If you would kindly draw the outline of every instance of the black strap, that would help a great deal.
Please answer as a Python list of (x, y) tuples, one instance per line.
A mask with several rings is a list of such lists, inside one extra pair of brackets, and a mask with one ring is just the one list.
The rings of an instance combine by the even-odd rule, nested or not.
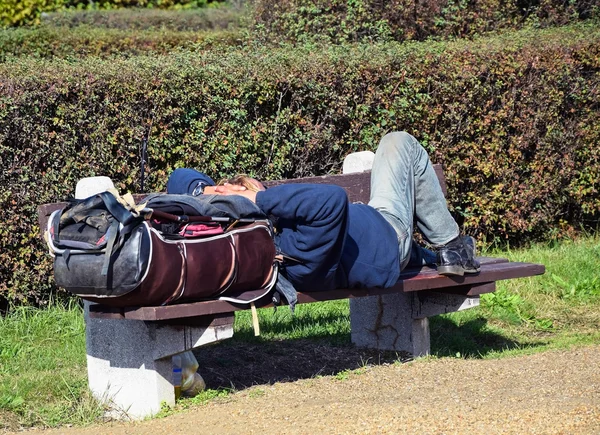
[(119, 203), (114, 195), (108, 192), (103, 192), (99, 194), (102, 198), (105, 204), (108, 211), (112, 214), (115, 219), (124, 225), (128, 225), (130, 223), (136, 218), (131, 211), (127, 210), (123, 205)]
[(119, 223), (116, 219), (108, 229), (107, 234), (107, 243), (104, 261), (101, 273), (102, 276), (107, 276), (111, 258), (119, 230)]
[[(110, 260), (115, 250), (121, 246), (126, 235), (130, 233), (137, 225), (140, 218), (136, 218), (133, 213), (120, 204), (114, 195), (109, 192), (103, 192), (99, 194), (102, 198), (107, 209), (115, 219), (107, 231), (107, 243), (104, 261), (101, 276), (107, 276), (110, 265)], [(123, 227), (119, 228), (121, 223)]]
[(63, 214), (65, 210), (65, 208), (63, 208), (56, 214), (54, 219), (52, 222), (52, 235), (51, 233), (52, 240), (55, 245), (58, 243), (60, 230), (61, 229), (60, 224), (60, 219)]
[[(276, 291), (279, 295), (279, 303), (282, 295), (288, 303), (289, 306), (292, 313), (294, 313), (297, 302), (297, 292), (292, 283), (281, 273), (279, 273), (275, 287)], [(275, 300), (272, 301), (275, 302)]]

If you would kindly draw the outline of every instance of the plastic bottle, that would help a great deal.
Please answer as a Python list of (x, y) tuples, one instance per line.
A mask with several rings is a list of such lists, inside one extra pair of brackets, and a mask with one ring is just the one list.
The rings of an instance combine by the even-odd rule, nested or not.
[(176, 402), (180, 398), (181, 394), (182, 376), (181, 358), (177, 355), (172, 358), (173, 370), (173, 380), (172, 380), (174, 388), (175, 398)]
[(172, 357), (173, 373), (173, 384), (175, 391), (175, 399), (178, 400), (181, 396), (190, 397), (195, 396), (205, 389), (206, 385), (201, 375), (197, 371), (199, 364), (195, 357), (191, 351), (185, 351)]
[(181, 395), (188, 397), (194, 397), (206, 388), (205, 382), (197, 370), (199, 366), (198, 362), (191, 351), (187, 351), (180, 354), (179, 355), (181, 359), (182, 374)]

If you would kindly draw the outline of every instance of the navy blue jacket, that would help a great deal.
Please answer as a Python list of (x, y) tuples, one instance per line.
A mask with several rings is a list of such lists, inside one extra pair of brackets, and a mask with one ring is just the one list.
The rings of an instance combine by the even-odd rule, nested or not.
[(345, 191), (340, 187), (332, 185), (302, 184), (288, 184), (273, 187), (257, 193), (256, 204), (264, 213), (278, 218), (278, 245), (284, 253), (301, 261), (286, 266), (286, 275), (298, 291), (305, 291), (352, 287), (388, 287), (395, 284), (400, 274), (399, 249), (395, 231), (379, 212), (366, 204), (350, 204)]

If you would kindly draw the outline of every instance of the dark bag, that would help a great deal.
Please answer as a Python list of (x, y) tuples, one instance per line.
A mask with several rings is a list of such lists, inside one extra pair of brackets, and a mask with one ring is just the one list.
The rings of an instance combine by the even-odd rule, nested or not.
[[(185, 195), (158, 195), (150, 198), (145, 208), (138, 210), (128, 207), (111, 193), (105, 192), (68, 206), (50, 216), (46, 237), (54, 257), (54, 275), (58, 285), (87, 300), (113, 306), (150, 306), (210, 299), (222, 299), (240, 303), (249, 303), (261, 298), (271, 291), (277, 279), (276, 252), (271, 224), (251, 202), (239, 197), (233, 197), (231, 202), (219, 197), (217, 211), (209, 196), (200, 199)], [(207, 216), (201, 213), (209, 209), (220, 216)], [(180, 207), (183, 202), (186, 206), (185, 211)]]

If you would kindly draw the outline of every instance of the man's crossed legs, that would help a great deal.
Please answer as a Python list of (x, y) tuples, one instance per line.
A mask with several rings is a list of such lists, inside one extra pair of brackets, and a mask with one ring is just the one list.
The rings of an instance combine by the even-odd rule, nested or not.
[[(411, 260), (411, 251), (413, 263), (418, 248), (413, 245), (412, 237), (414, 221), (425, 238), (437, 252), (437, 272), (444, 275), (461, 275), (480, 272), (480, 265), (475, 258), (475, 240), (469, 236), (461, 236), (456, 222), (448, 210), (445, 198), (429, 157), (426, 151), (413, 136), (405, 132), (394, 132), (386, 135), (381, 141), (377, 150), (371, 174), (371, 196), (369, 204), (380, 212), (397, 232), (402, 270)], [(429, 263), (426, 255), (422, 258)]]

